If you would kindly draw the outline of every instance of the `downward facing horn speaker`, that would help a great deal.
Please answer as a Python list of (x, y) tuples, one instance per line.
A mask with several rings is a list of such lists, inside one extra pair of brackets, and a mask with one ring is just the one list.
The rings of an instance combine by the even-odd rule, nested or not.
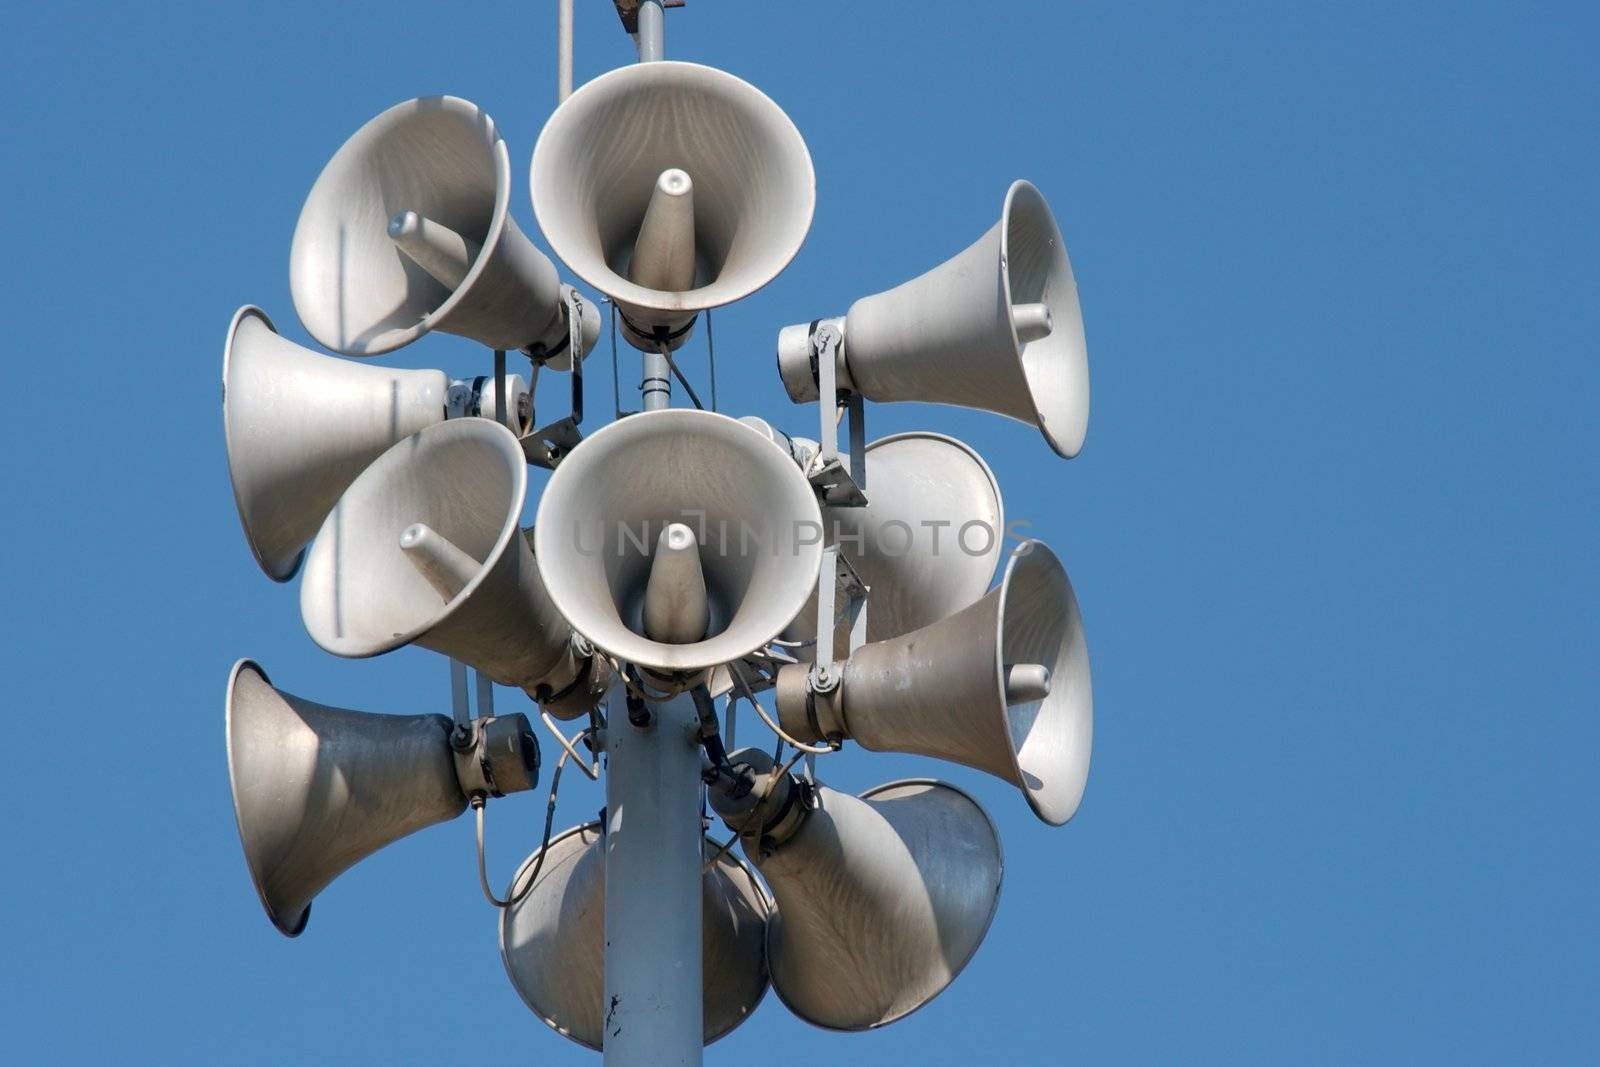
[[(821, 514), (809, 484), (794, 462), (753, 428), (720, 414), (685, 408), (638, 413), (606, 426), (587, 439), (554, 471), (541, 499), (534, 535), (539, 568), (554, 605), (577, 632), (615, 657), (655, 671), (691, 672), (737, 659), (768, 643), (799, 613), (814, 584), (821, 557)], [(648, 605), (657, 593), (676, 609), (663, 613), (668, 630), (655, 629)]]
[(346, 657), (374, 656), (413, 642), (468, 663), (503, 685), (532, 688), (561, 666), (569, 646), (570, 630), (546, 593), (526, 537), (519, 526), (527, 485), (526, 461), (516, 438), (504, 427), (479, 417), (439, 423), (405, 439), (380, 456), (351, 484), (325, 521), (307, 558), (301, 589), (302, 618), (310, 635), (324, 650)]
[[(570, 829), (551, 841), (544, 853), (530, 856), (513, 879), (511, 895), (526, 894), (501, 914), (500, 935), (502, 958), (508, 977), (531, 1010), (549, 1026), (577, 1042), (597, 1050), (602, 1047), (604, 1003), (603, 988), (605, 862), (599, 822)], [(771, 902), (749, 868), (730, 853), (724, 853), (703, 880), (704, 1037), (707, 1045), (733, 1030), (757, 1007), (768, 985), (764, 943)]]
[[(299, 569), (304, 548), (341, 494), (369, 463), (402, 438), (448, 417), (458, 387), (439, 370), (397, 370), (323, 356), (279, 336), (270, 318), (258, 307), (240, 307), (230, 323), (223, 359), (223, 415), (230, 475), (244, 534), (259, 565), (273, 580), (286, 581)], [(528, 389), (519, 375), (507, 376), (506, 421), (520, 433), (526, 429)], [(489, 380), (488, 410), (493, 411), (493, 382)]]
[[(290, 282), (294, 305), (306, 329), (324, 346), (348, 355), (371, 356), (391, 351), (432, 330), (443, 330), (506, 351), (534, 345), (546, 352), (562, 351), (568, 337), (562, 289), (554, 265), (532, 245), (509, 215), (510, 169), (506, 146), (491, 117), (466, 100), (445, 96), (406, 100), (369, 121), (340, 148), (321, 173), (302, 210), (291, 248)], [(585, 349), (599, 334), (598, 310), (584, 325)]]
[[(773, 986), (786, 1006), (807, 1022), (831, 1029), (852, 1031), (887, 1026), (940, 994), (966, 965), (985, 937), (998, 902), (1003, 870), (1001, 844), (990, 818), (974, 800), (956, 787), (932, 780), (910, 780), (879, 786), (856, 797), (784, 776), (752, 811), (729, 817), (723, 797), (713, 791), (712, 802), (734, 828), (777, 822), (777, 836), (756, 832), (740, 837), (774, 895), (777, 911), (768, 928), (768, 960)], [(743, 750), (732, 758), (762, 776), (771, 771), (771, 757), (756, 750)], [(794, 789), (804, 793), (794, 804), (783, 794)]]
[[(1031, 184), (1020, 180), (1009, 188), (999, 222), (969, 248), (927, 273), (890, 290), (855, 301), (842, 321), (833, 321), (844, 332), (836, 363), (838, 386), (875, 401), (923, 401), (991, 411), (1037, 427), (1055, 452), (1068, 459), (1080, 452), (1087, 429), (1089, 398), (1087, 351), (1075, 279), (1058, 226), (1042, 195)], [(779, 369), (787, 391), (796, 403), (818, 399), (813, 339), (818, 323), (786, 327), (779, 335)]]
[(793, 122), (763, 93), (730, 73), (690, 63), (663, 61), (624, 67), (601, 75), (576, 90), (551, 116), (538, 140), (532, 159), (531, 189), (534, 211), (553, 252), (579, 277), (617, 301), (631, 342), (649, 347), (658, 329), (675, 344), (697, 312), (745, 297), (775, 277), (796, 254), (809, 228), (816, 198), (811, 158)]
[(801, 665), (781, 670), (776, 697), (784, 730), (801, 739), (846, 735), (868, 749), (927, 755), (977, 768), (1017, 785), (1041, 820), (1058, 826), (1074, 816), (1085, 789), (1092, 746), (1092, 690), (1082, 618), (1067, 573), (1055, 555), (1041, 542), (1028, 540), (1014, 550), (1001, 585), (974, 604), (940, 622), (891, 640), (864, 645), (839, 667), (835, 687), (820, 691)]

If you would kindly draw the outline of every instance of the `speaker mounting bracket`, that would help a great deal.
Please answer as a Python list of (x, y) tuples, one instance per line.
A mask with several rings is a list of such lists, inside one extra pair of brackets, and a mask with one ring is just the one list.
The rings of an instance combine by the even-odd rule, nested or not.
[[(552, 470), (582, 440), (583, 396), (582, 298), (575, 288), (565, 286), (566, 312), (569, 334), (567, 343), (563, 350), (570, 353), (571, 369), (571, 387), (570, 414), (520, 438), (524, 453), (529, 463)], [(545, 356), (534, 350), (526, 350), (532, 362), (530, 392), (537, 386), (538, 372), (544, 365)]]
[[(862, 507), (867, 505), (864, 410), (864, 403), (858, 394), (839, 391), (837, 384), (837, 361), (843, 336), (837, 325), (829, 322), (819, 324), (812, 334), (811, 341), (819, 388), (819, 448), (807, 476), (823, 504), (838, 507)], [(850, 465), (847, 469), (840, 456), (838, 444), (838, 425), (841, 400), (849, 421), (849, 446)]]
[(834, 665), (834, 634), (838, 617), (837, 606), (843, 601), (845, 617), (849, 620), (850, 634), (849, 647), (852, 651), (864, 642), (869, 588), (862, 580), (848, 559), (834, 544), (824, 548), (820, 571), (822, 576), (833, 575), (833, 581), (822, 580), (818, 582), (818, 623), (815, 650), (815, 667), (820, 677), (826, 678)]

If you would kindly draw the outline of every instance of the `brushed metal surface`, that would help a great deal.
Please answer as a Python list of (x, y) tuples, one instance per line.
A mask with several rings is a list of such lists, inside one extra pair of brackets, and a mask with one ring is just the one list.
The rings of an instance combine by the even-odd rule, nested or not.
[(401, 716), (369, 713), (321, 705), (273, 687), (263, 669), (251, 660), (239, 660), (229, 676), (226, 710), (226, 736), (230, 779), (239, 834), (250, 874), (269, 919), (284, 934), (294, 938), (305, 928), (312, 899), (343, 871), (390, 843), (423, 828), (458, 816), (468, 803), (459, 786), (448, 738), (452, 721), (441, 715)]
[[(841, 667), (839, 702), (848, 735), (867, 749), (919, 754), (961, 763), (997, 776), (1019, 787), (1040, 819), (1057, 826), (1073, 817), (1085, 791), (1092, 747), (1093, 721), (1092, 684), (1081, 613), (1066, 570), (1043, 542), (1028, 541), (1014, 549), (1001, 585), (975, 604), (934, 625), (888, 641), (863, 646)], [(1049, 669), (1049, 692), (1044, 697), (1007, 705), (1006, 666), (1035, 663)]]
[(287, 581), (299, 570), (305, 548), (340, 495), (371, 461), (409, 434), (445, 419), (449, 379), (439, 370), (403, 370), (356, 363), (319, 354), (279, 336), (270, 318), (258, 307), (244, 306), (235, 313), (229, 327), (223, 355), (223, 419), (229, 471), (241, 525), (257, 563), (274, 581)]
[[(533, 1013), (559, 1033), (593, 1049), (601, 1048), (604, 1001), (602, 993), (605, 865), (599, 822), (573, 828), (554, 838), (533, 890), (519, 903), (502, 913), (500, 924), (501, 957), (510, 981)], [(770, 898), (744, 861), (729, 851), (703, 877), (704, 1042), (708, 1044), (730, 1032), (755, 1010), (768, 986), (765, 952), (766, 925), (771, 908)], [(522, 890), (539, 854), (532, 854), (513, 878), (513, 892)], [(704, 852), (708, 859), (716, 847), (708, 839)]]
[[(351, 658), (378, 655), (413, 642), (471, 665), (503, 685), (531, 688), (558, 667), (567, 650), (570, 630), (545, 591), (528, 542), (519, 525), (527, 487), (527, 463), (515, 436), (505, 427), (480, 417), (439, 423), (405, 439), (380, 456), (350, 486), (325, 521), (309, 553), (301, 586), (302, 619), (310, 636), (326, 651)], [(477, 576), (448, 602), (413, 565), (401, 545), (402, 534), (415, 523), (426, 524), (481, 564)]]
[(1002, 847), (992, 822), (976, 801), (954, 786), (931, 780), (912, 780), (875, 787), (857, 798), (818, 785), (816, 807), (794, 835), (756, 863), (776, 901), (777, 909), (768, 931), (768, 957), (773, 986), (782, 1001), (803, 1020), (833, 1030), (865, 1030), (889, 1024), (927, 1003), (953, 981), (981, 944), (997, 907), (1003, 871)]
[[(302, 209), (290, 249), (290, 287), (295, 308), (308, 332), (326, 347), (353, 356), (373, 356), (392, 351), (434, 329), (454, 333), (498, 349), (516, 349), (534, 343), (558, 344), (566, 329), (559, 279), (553, 263), (535, 248), (508, 213), (511, 182), (507, 147), (491, 117), (470, 101), (440, 95), (401, 102), (372, 119), (347, 140), (321, 172)], [(462, 282), (453, 288), (442, 284), (396, 245), (389, 235), (389, 220), (405, 210), (447, 228), (479, 248)]]
[[(541, 498), (534, 530), (536, 556), (550, 597), (573, 628), (597, 647), (625, 661), (654, 669), (692, 671), (734, 660), (769, 642), (797, 615), (814, 585), (821, 557), (821, 514), (809, 484), (793, 461), (752, 428), (726, 416), (705, 411), (670, 409), (632, 415), (589, 436), (553, 473)], [(704, 640), (680, 644), (653, 641), (644, 635), (643, 604), (654, 547), (665, 525), (678, 522), (690, 525), (698, 540), (709, 605), (710, 625)]]
[[(917, 401), (988, 410), (1037, 427), (1057, 454), (1070, 459), (1082, 449), (1089, 413), (1089, 377), (1086, 342), (1075, 279), (1060, 231), (1042, 195), (1029, 182), (1017, 181), (1007, 191), (1000, 221), (969, 247), (928, 272), (887, 291), (856, 300), (845, 316), (839, 386), (878, 402)], [(808, 328), (790, 327), (779, 333), (779, 368), (786, 390), (796, 403), (817, 399), (817, 380), (812, 368)], [(1042, 305), (1051, 323), (1050, 333), (1038, 337), (1041, 316), (1036, 305)], [(1022, 307), (1023, 329), (1019, 335), (1015, 317)]]
[[(867, 641), (882, 641), (930, 625), (979, 600), (988, 588), (1004, 547), (1005, 523), (1002, 493), (992, 472), (975, 450), (953, 437), (929, 432), (911, 432), (884, 437), (866, 447), (869, 504), (864, 507), (823, 507), (823, 520), (827, 542), (836, 544), (870, 591), (867, 603)], [(783, 636), (803, 641), (816, 636), (816, 591)], [(848, 656), (848, 628), (842, 619), (835, 635), (835, 658)], [(796, 656), (809, 662), (815, 658), (815, 648), (800, 648)]]
[[(532, 156), (531, 189), (534, 212), (552, 250), (576, 275), (619, 303), (638, 322), (668, 322), (745, 297), (775, 277), (797, 253), (809, 228), (815, 203), (815, 175), (804, 140), (781, 108), (753, 86), (726, 72), (692, 63), (660, 61), (610, 70), (580, 87), (555, 110), (542, 131)], [(685, 171), (694, 186), (694, 241), (698, 264), (694, 283), (686, 290), (660, 290), (630, 281), (629, 263), (657, 181), (669, 167)]]

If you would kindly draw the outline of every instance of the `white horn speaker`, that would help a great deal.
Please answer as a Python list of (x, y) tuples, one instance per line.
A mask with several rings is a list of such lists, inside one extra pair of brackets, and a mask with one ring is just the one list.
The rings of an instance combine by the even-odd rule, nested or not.
[[(512, 883), (511, 895), (526, 894), (501, 913), (500, 938), (503, 965), (514, 987), (533, 1013), (556, 1031), (594, 1050), (602, 1048), (605, 862), (599, 822), (570, 829), (551, 841), (541, 860), (537, 851), (522, 865)], [(771, 901), (749, 867), (726, 851), (703, 880), (704, 1040), (708, 1044), (730, 1032), (754, 1011), (769, 986), (764, 946)], [(707, 858), (715, 844), (707, 841)]]
[[(568, 456), (552, 475), (540, 501), (534, 536), (539, 567), (551, 599), (576, 631), (616, 658), (659, 672), (692, 672), (740, 658), (768, 643), (798, 614), (814, 586), (822, 552), (820, 512), (811, 487), (795, 463), (756, 430), (731, 418), (706, 411), (671, 409), (636, 414), (601, 428)], [(703, 584), (707, 625), (701, 639), (662, 640), (646, 631), (646, 594), (661, 590), (667, 527), (685, 525), (693, 533), (700, 566), (684, 568), (676, 555), (669, 562), (680, 588), (697, 580)]]
[[(374, 356), (394, 350), (435, 329), (457, 334), (497, 349), (533, 348), (538, 354), (563, 352), (568, 338), (563, 290), (552, 262), (534, 247), (509, 215), (510, 169), (506, 146), (493, 120), (473, 103), (443, 95), (405, 101), (376, 116), (347, 140), (322, 171), (302, 210), (291, 247), (290, 285), (295, 308), (307, 330), (325, 347), (353, 356)], [(599, 311), (593, 308), (582, 323), (585, 352), (599, 335)]]
[[(953, 438), (929, 432), (911, 432), (883, 438), (866, 447), (869, 503), (864, 507), (829, 507), (822, 509), (825, 532), (870, 590), (867, 612), (867, 641), (882, 641), (924, 627), (976, 602), (987, 590), (1002, 552), (1004, 513), (1001, 491), (989, 467), (972, 448)], [(784, 635), (794, 640), (816, 635), (816, 606), (814, 597)], [(837, 656), (847, 654), (847, 635), (842, 630), (836, 639)]]
[(473, 666), (501, 684), (533, 690), (568, 659), (570, 630), (546, 592), (520, 522), (527, 486), (526, 460), (516, 438), (504, 427), (482, 418), (464, 418), (426, 428), (389, 449), (352, 483), (323, 523), (307, 559), (301, 587), (302, 617), (310, 636), (326, 651), (351, 658), (378, 655), (413, 642)]
[(283, 934), (294, 938), (305, 928), (312, 899), (343, 871), (390, 843), (426, 827), (452, 819), (466, 808), (469, 792), (499, 795), (533, 788), (538, 774), (538, 745), (525, 715), (480, 719), (452, 745), (452, 721), (441, 715), (384, 715), (325, 706), (276, 689), (256, 662), (240, 659), (229, 676), (226, 710), (226, 730), (229, 771), (238, 829), (250, 873), (268, 917)]
[(616, 301), (630, 343), (653, 350), (659, 337), (676, 347), (698, 311), (736, 301), (766, 284), (794, 258), (809, 228), (815, 203), (815, 177), (809, 153), (793, 123), (775, 103), (751, 85), (721, 70), (689, 63), (662, 61), (623, 67), (601, 75), (576, 90), (551, 116), (538, 140), (532, 159), (531, 185), (534, 214), (554, 253), (579, 277)]
[(845, 735), (868, 749), (925, 755), (978, 768), (1018, 786), (1040, 819), (1057, 826), (1074, 816), (1085, 789), (1092, 746), (1092, 688), (1082, 618), (1067, 573), (1053, 552), (1041, 542), (1028, 540), (1014, 550), (1001, 585), (973, 605), (940, 622), (892, 640), (864, 645), (840, 666), (830, 689), (808, 682), (804, 665), (781, 670), (776, 697), (784, 731), (801, 739)]
[[(453, 382), (439, 370), (395, 370), (321, 355), (279, 336), (270, 318), (258, 307), (242, 306), (230, 322), (223, 358), (223, 412), (229, 471), (243, 530), (259, 566), (276, 581), (287, 581), (299, 568), (304, 548), (344, 490), (365, 467), (396, 442), (459, 411), (494, 411), (493, 378)], [(530, 412), (528, 387), (520, 375), (507, 376), (506, 422), (518, 433), (526, 432)]]
[[(1057, 454), (1070, 459), (1082, 449), (1090, 402), (1087, 354), (1076, 284), (1059, 229), (1042, 195), (1029, 182), (1017, 181), (1009, 188), (999, 223), (966, 250), (927, 273), (886, 292), (855, 301), (838, 325), (844, 333), (837, 360), (838, 387), (875, 401), (922, 401), (991, 411), (1037, 427)], [(812, 338), (817, 322), (787, 327), (779, 333), (779, 369), (789, 396), (798, 403), (819, 398)]]
[[(776, 912), (768, 927), (767, 953), (772, 983), (783, 1003), (805, 1021), (830, 1029), (856, 1031), (888, 1025), (927, 1003), (951, 983), (981, 945), (997, 907), (1003, 871), (1002, 847), (990, 818), (972, 798), (954, 786), (931, 780), (910, 780), (879, 786), (855, 797), (784, 775), (751, 808), (713, 791), (711, 801), (733, 829), (758, 827), (740, 838), (775, 897)], [(743, 750), (731, 757), (761, 780), (771, 771), (771, 757), (756, 750)]]

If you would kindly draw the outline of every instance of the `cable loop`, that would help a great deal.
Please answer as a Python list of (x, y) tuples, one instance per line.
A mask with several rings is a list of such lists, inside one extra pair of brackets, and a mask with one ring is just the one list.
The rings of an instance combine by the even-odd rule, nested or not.
[[(599, 779), (598, 760), (593, 764), (587, 763), (575, 748), (576, 741), (568, 739), (548, 711), (541, 711), (541, 718), (544, 724), (551, 732), (565, 751), (570, 756), (581, 771), (593, 782)], [(579, 738), (593, 731), (586, 729), (579, 732)]]
[[(562, 770), (570, 754), (568, 749), (558, 760), (553, 773), (541, 843), (532, 869), (529, 873), (526, 884), (519, 892), (515, 885), (504, 901), (496, 897), (489, 884), (486, 869), (484, 819), (485, 798), (481, 795), (471, 797), (471, 805), (475, 811), (477, 871), (481, 890), (486, 900), (497, 909), (509, 908), (521, 902), (535, 885), (548, 851)], [(586, 729), (577, 736), (580, 741), (590, 730)]]
[(842, 746), (838, 740), (831, 740), (824, 746), (813, 746), (797, 740), (785, 732), (770, 716), (764, 707), (756, 700), (747, 683), (738, 671), (730, 669), (729, 674), (742, 691), (744, 697), (753, 707), (762, 720), (782, 742), (786, 742), (800, 753), (818, 755), (832, 754), (838, 752)]

